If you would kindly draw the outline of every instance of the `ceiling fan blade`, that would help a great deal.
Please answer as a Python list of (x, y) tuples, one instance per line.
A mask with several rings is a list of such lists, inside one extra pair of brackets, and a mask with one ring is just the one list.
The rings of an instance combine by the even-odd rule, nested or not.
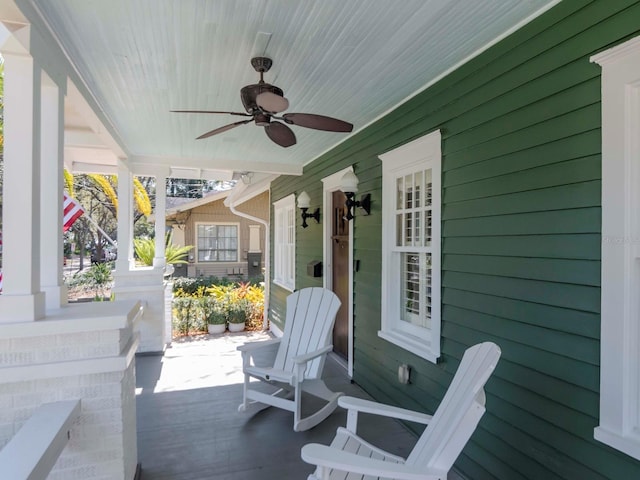
[(284, 97), (267, 91), (261, 93), (256, 96), (256, 103), (263, 111), (271, 113), (277, 113), (281, 112), (285, 110), (289, 107), (289, 101)]
[(354, 129), (352, 124), (338, 119), (321, 115), (302, 113), (287, 113), (282, 116), (282, 118), (286, 123), (313, 129), (335, 132), (350, 132)]
[(251, 117), (253, 115), (246, 114), (248, 113), (236, 112), (219, 111), (197, 110), (170, 110), (170, 112), (175, 113), (194, 113), (217, 114), (228, 114), (232, 115), (241, 116)]
[(246, 124), (252, 121), (252, 119), (248, 119), (250, 120), (245, 120), (226, 125), (210, 131), (197, 137), (196, 139), (202, 139), (210, 137), (217, 134), (225, 132), (238, 126)]
[(296, 144), (296, 138), (294, 133), (289, 127), (284, 124), (277, 122), (272, 121), (270, 124), (264, 127), (267, 135), (272, 141), (281, 146), (285, 148)]

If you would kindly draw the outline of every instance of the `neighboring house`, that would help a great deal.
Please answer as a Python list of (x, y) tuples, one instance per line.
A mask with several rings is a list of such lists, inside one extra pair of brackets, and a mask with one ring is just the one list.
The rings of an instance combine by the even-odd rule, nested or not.
[[(256, 277), (263, 274), (266, 226), (257, 219), (267, 223), (269, 215), (269, 192), (264, 192), (238, 205), (235, 210), (256, 219), (234, 214), (225, 202), (230, 192), (226, 191), (206, 196), (200, 199), (181, 202), (175, 206), (169, 206), (166, 215), (167, 225), (171, 226), (173, 242), (178, 245), (191, 245), (195, 247), (190, 251), (187, 265), (176, 265), (176, 274), (192, 277), (208, 276), (242, 278)], [(167, 199), (168, 205), (175, 204), (175, 199)]]
[[(640, 479), (640, 357), (637, 248), (640, 168), (640, 1), (564, 1), (436, 82), (401, 106), (304, 167), (303, 176), (282, 176), (271, 183), (272, 282), (270, 300), (271, 323), (282, 330), (286, 296), (298, 288), (324, 285), (339, 292), (344, 305), (333, 342), (358, 384), (379, 400), (428, 411), (437, 406), (467, 346), (486, 340), (497, 342), (503, 353), (495, 374), (487, 385), (487, 413), (455, 466), (458, 473), (468, 479)], [(365, 216), (357, 207), (352, 222), (344, 220), (344, 197), (339, 188), (343, 175), (352, 168), (360, 181), (357, 195), (371, 194), (371, 215)], [(302, 228), (295, 200), (303, 190), (311, 196), (311, 210), (320, 208), (324, 224)], [(398, 382), (398, 367), (404, 363), (411, 367), (410, 384)], [(323, 276), (314, 276), (308, 264), (323, 261)], [(592, 61), (591, 57), (625, 42), (629, 43)], [(294, 239), (280, 233), (295, 225)]]

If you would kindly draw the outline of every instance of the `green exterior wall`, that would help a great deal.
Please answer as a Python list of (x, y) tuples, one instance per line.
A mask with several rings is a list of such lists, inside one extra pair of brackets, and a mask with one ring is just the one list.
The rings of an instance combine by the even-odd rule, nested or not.
[[(372, 193), (372, 214), (354, 219), (354, 258), (360, 260), (360, 270), (354, 274), (354, 380), (376, 399), (430, 412), (438, 405), (466, 347), (485, 340), (495, 341), (503, 350), (501, 362), (487, 385), (487, 413), (455, 466), (468, 479), (640, 479), (640, 463), (592, 439), (599, 416), (601, 183), (601, 144), (600, 67), (589, 62), (589, 56), (640, 34), (640, 1), (566, 0), (325, 155), (306, 166), (302, 177), (281, 177), (272, 184), (272, 201), (306, 190), (312, 198), (312, 209), (322, 206), (322, 178), (352, 164), (360, 180), (359, 193)], [(378, 155), (439, 128), (443, 137), (442, 360), (435, 366), (379, 338), (381, 282), (381, 165)], [(297, 288), (322, 284), (322, 279), (308, 278), (305, 268), (308, 261), (322, 259), (322, 227), (313, 223), (304, 231), (299, 220), (296, 235)], [(271, 319), (282, 328), (285, 291), (274, 285), (271, 294)], [(400, 362), (413, 367), (412, 384), (400, 386), (395, 376)]]

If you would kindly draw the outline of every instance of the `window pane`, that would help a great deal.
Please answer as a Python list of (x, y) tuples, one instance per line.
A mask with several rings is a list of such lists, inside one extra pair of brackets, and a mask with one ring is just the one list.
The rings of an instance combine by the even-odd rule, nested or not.
[(412, 213), (408, 213), (404, 216), (405, 220), (404, 233), (405, 234), (404, 243), (405, 246), (409, 246), (413, 245), (412, 240)]
[(422, 186), (423, 172), (418, 172), (414, 174), (414, 204), (415, 208), (421, 208), (421, 196)]
[(198, 236), (197, 240), (198, 252), (198, 261), (205, 262), (228, 261), (237, 261), (237, 236), (238, 228), (234, 225), (198, 225), (197, 230)]
[(401, 253), (402, 263), (402, 278), (401, 276), (402, 286), (401, 299), (402, 299), (400, 316), (401, 320), (416, 325), (421, 325), (420, 314), (420, 255), (417, 253)]
[(425, 181), (425, 206), (430, 207), (432, 204), (432, 170), (431, 169), (424, 171)]
[(404, 177), (405, 185), (405, 207), (403, 208), (409, 209), (413, 208), (413, 175), (408, 175)]
[(425, 278), (423, 287), (424, 297), (424, 310), (423, 314), (424, 320), (423, 325), (429, 329), (431, 326), (432, 294), (432, 259), (431, 254), (423, 254), (424, 261), (423, 264), (424, 278)]
[(432, 243), (432, 211), (429, 209), (424, 212), (425, 217), (424, 228), (424, 246), (430, 247)]
[(403, 178), (401, 177), (396, 179), (396, 184), (397, 191), (396, 202), (396, 210), (399, 210), (403, 208), (403, 194), (404, 190), (403, 185)]
[(402, 246), (403, 244), (403, 213), (402, 215), (401, 213), (396, 215), (396, 246)]

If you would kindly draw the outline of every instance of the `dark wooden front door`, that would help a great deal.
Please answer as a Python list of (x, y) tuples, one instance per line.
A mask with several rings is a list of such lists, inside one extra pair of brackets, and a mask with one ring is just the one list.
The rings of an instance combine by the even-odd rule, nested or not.
[(332, 285), (333, 292), (340, 298), (341, 306), (338, 311), (333, 333), (333, 340), (334, 352), (348, 360), (349, 321), (348, 315), (349, 289), (349, 251), (350, 247), (349, 224), (344, 218), (346, 214), (345, 203), (346, 198), (343, 192), (335, 191), (332, 197)]

